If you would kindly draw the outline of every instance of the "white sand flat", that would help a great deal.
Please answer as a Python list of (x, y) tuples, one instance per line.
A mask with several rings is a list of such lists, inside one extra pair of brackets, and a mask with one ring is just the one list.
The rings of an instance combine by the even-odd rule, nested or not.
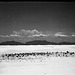
[[(75, 75), (75, 57), (49, 57), (51, 58), (46, 58), (46, 60), (40, 61), (40, 59), (35, 59), (35, 62), (34, 60), (30, 61), (31, 60), (26, 61), (26, 60), (21, 61), (21, 62), (16, 60), (14, 61), (5, 62), (4, 60), (4, 62), (0, 62), (0, 75)], [(43, 51), (41, 52), (46, 52), (49, 51), (47, 52), (59, 51), (57, 52), (64, 51), (75, 52), (75, 45), (69, 45), (65, 46), (65, 45), (56, 46), (50, 45), (51, 46), (47, 45), (49, 46), (0, 46), (0, 51), (1, 53), (5, 53), (20, 52), (38, 52)]]

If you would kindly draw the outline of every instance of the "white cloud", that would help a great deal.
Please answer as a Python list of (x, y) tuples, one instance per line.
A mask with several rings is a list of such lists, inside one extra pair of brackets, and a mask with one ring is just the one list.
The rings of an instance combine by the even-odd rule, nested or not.
[(65, 34), (62, 32), (57, 32), (57, 34), (56, 32), (54, 36), (59, 37), (57, 36), (63, 37), (67, 37), (69, 36)]
[(70, 36), (75, 37), (75, 33), (74, 32), (70, 34), (72, 35)]
[(72, 36), (70, 37), (75, 37), (75, 36), (74, 32), (72, 35), (69, 35), (63, 32), (57, 32), (55, 33), (47, 31), (46, 32), (35, 30), (37, 29), (29, 30), (25, 30), (23, 29), (19, 31), (13, 31), (12, 34), (8, 35), (0, 35), (0, 37), (10, 37), (11, 38), (12, 37), (17, 38), (15, 37), (22, 38), (26, 38), (31, 37), (29, 38), (40, 37), (52, 37), (50, 36), (55, 37), (59, 37), (57, 36), (62, 37), (67, 37)]
[(36, 35), (28, 36), (29, 37), (42, 37), (40, 36), (46, 37), (51, 35), (49, 34), (34, 34)]
[(45, 34), (44, 32), (36, 30), (37, 29), (31, 30), (25, 30), (23, 29), (19, 31), (13, 31), (13, 32), (12, 36), (17, 36), (17, 37), (19, 36), (22, 37), (20, 36), (27, 37), (25, 36), (30, 37), (38, 37), (42, 36), (45, 37), (51, 35), (49, 34)]
[(0, 35), (0, 37), (5, 37), (3, 38), (7, 37), (11, 37), (8, 35)]
[(75, 37), (75, 35), (73, 34), (70, 36)]
[(44, 36), (46, 35), (42, 34), (41, 30), (40, 32), (37, 30), (36, 29), (32, 30), (25, 30), (23, 29), (19, 31), (13, 31), (13, 33), (9, 35), (0, 35), (0, 37), (25, 37), (32, 36), (36, 35), (34, 36), (41, 35), (39, 36)]
[(13, 33), (8, 36), (13, 37), (23, 37), (18, 33), (20, 32), (14, 31), (13, 32)]
[(10, 34), (10, 37), (22, 37), (22, 36), (14, 34)]
[(30, 35), (38, 34), (42, 33), (36, 30), (37, 29), (31, 30), (27, 30), (21, 29), (23, 30), (19, 31), (19, 34), (22, 35), (28, 35), (29, 34)]

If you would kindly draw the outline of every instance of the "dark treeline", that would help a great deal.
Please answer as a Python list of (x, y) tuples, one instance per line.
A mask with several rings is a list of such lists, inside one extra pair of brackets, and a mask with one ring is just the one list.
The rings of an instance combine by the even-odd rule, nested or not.
[(75, 42), (67, 42), (65, 41), (57, 43), (55, 42), (51, 42), (44, 40), (32, 40), (34, 41), (29, 41), (25, 43), (15, 42), (17, 41), (11, 41), (1, 42), (0, 45), (75, 45)]

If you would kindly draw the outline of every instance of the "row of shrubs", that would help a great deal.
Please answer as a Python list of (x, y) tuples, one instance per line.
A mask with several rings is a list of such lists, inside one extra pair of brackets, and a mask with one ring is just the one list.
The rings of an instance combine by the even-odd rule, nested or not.
[(0, 56), (0, 60), (3, 60), (8, 59), (9, 61), (9, 59), (13, 60), (16, 59), (20, 59), (25, 58), (29, 56), (33, 56), (38, 57), (36, 56), (41, 56), (54, 57), (75, 57), (75, 52), (71, 52), (67, 51), (65, 52), (37, 52), (25, 53), (15, 53), (5, 54), (1, 54)]

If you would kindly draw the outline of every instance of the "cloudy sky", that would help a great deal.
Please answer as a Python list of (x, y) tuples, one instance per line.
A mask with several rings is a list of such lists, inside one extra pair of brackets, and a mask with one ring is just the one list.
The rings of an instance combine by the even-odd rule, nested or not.
[(9, 3), (0, 3), (0, 42), (9, 40), (13, 40), (17, 41), (24, 42), (31, 40), (40, 39), (45, 39), (49, 41), (53, 41), (57, 42), (62, 41), (69, 41), (74, 42), (75, 40), (75, 2), (71, 3), (71, 2), (69, 3), (65, 2), (67, 3), (61, 2), (47, 2), (49, 3), (43, 2), (27, 2), (11, 3), (7, 2)]

